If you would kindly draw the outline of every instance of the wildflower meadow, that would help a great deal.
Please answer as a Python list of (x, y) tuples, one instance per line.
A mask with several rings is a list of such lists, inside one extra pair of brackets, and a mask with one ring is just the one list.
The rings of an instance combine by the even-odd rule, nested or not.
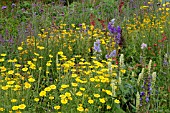
[(0, 113), (170, 113), (170, 22), (170, 0), (0, 0), (0, 91)]

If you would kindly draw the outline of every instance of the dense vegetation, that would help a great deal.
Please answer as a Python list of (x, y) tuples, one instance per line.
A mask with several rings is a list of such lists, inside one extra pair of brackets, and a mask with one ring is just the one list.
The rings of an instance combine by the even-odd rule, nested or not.
[(20, 1), (16, 0), (10, 1), (2, 0), (0, 3), (0, 90), (0, 112), (5, 113), (56, 113), (76, 113), (80, 112), (95, 113), (162, 113), (169, 113), (170, 111), (170, 20), (170, 2), (164, 4), (156, 0), (136, 0), (95, 0), (78, 0), (74, 1), (64, 0), (52, 1), (54, 0)]

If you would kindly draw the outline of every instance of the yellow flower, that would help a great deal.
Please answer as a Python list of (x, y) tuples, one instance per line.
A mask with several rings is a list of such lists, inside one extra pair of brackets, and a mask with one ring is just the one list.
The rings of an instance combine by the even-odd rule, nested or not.
[(26, 105), (24, 104), (20, 104), (19, 107), (19, 109), (25, 109)]
[(93, 93), (94, 97), (99, 98), (101, 96), (98, 94), (94, 94)]
[(6, 86), (2, 86), (1, 88), (2, 90), (6, 90), (10, 87)]
[(101, 103), (105, 103), (105, 101), (106, 103), (105, 98), (101, 98), (99, 99)]
[(37, 102), (39, 101), (39, 98), (34, 98), (34, 101)]
[(14, 84), (15, 81), (8, 81), (7, 84), (10, 85)]
[(66, 99), (61, 99), (61, 103), (63, 104), (67, 104), (68, 100), (65, 98)]
[(80, 90), (85, 91), (85, 88), (82, 88), (81, 86)]
[(123, 74), (127, 71), (125, 69), (122, 69), (120, 70)]
[(22, 47), (18, 47), (18, 51), (19, 49), (20, 51), (24, 49)]
[(15, 68), (16, 67), (18, 68), (22, 66), (19, 64), (15, 64)]
[(78, 96), (82, 96), (82, 91), (81, 93), (80, 91), (75, 94)]
[(21, 71), (27, 71), (29, 69), (26, 67), (21, 69), (23, 70)]
[(52, 100), (54, 99), (54, 96), (50, 96), (49, 99)]
[(63, 53), (64, 52), (60, 51), (59, 50), (58, 55), (63, 55)]
[(31, 86), (32, 85), (27, 82), (24, 83), (25, 87), (26, 88), (30, 88)]
[(39, 96), (46, 96), (46, 91), (41, 91), (39, 94)]
[(51, 91), (51, 88), (49, 87), (47, 87), (43, 90), (46, 91)]
[(9, 74), (14, 74), (14, 71), (13, 70), (9, 70), (8, 73)]
[(109, 90), (105, 90), (106, 93), (111, 96), (112, 94), (113, 93)]
[(70, 86), (66, 84), (62, 84), (64, 85), (60, 85), (62, 86), (60, 87), (64, 89)]
[(51, 90), (52, 89), (56, 89), (56, 86), (54, 85), (50, 85)]
[(52, 63), (48, 62), (47, 61), (46, 66), (51, 66), (51, 64)]
[(113, 101), (118, 104), (120, 103), (120, 101), (116, 99)]
[(66, 97), (71, 97), (71, 93), (67, 92), (65, 94)]
[(107, 109), (111, 109), (111, 106), (109, 105), (107, 105)]
[(61, 108), (58, 104), (57, 106), (54, 106), (54, 109), (59, 110)]
[(3, 58), (1, 58), (0, 61), (1, 62), (5, 61), (5, 59)]
[(73, 79), (74, 78), (77, 77), (77, 74), (72, 74)]
[(76, 109), (81, 112), (85, 110), (84, 109), (82, 106), (80, 106)]
[(94, 102), (94, 100), (90, 99), (89, 98), (88, 103), (93, 104)]
[(11, 102), (13, 103), (17, 102), (17, 99), (12, 99)]
[(0, 111), (4, 111), (5, 109), (1, 107), (0, 106)]
[(79, 85), (76, 83), (71, 83), (73, 87), (77, 87)]
[(29, 82), (34, 82), (35, 80), (35, 79), (31, 77), (31, 78), (28, 79)]
[(19, 108), (19, 106), (14, 106), (13, 105), (12, 110), (18, 110)]
[(2, 57), (5, 57), (7, 55), (5, 54), (1, 54)]

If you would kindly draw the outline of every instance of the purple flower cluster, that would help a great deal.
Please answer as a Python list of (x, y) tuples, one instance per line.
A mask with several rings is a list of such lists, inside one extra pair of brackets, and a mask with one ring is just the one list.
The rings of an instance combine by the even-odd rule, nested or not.
[(105, 59), (111, 58), (116, 56), (116, 50), (113, 50), (109, 55), (108, 53), (105, 57), (107, 58)]
[(149, 77), (145, 79), (144, 84), (144, 86), (142, 86), (143, 91), (141, 92), (140, 93), (140, 105), (141, 107), (144, 103), (145, 101), (147, 105), (148, 101), (149, 102), (152, 89), (151, 85), (151, 81), (152, 77), (150, 75)]
[(115, 19), (113, 19), (109, 22), (108, 27), (109, 32), (115, 36), (115, 41), (117, 44), (121, 44), (122, 42), (121, 35), (121, 31), (122, 31), (120, 26), (115, 27), (114, 25), (115, 21)]
[(100, 40), (99, 39), (95, 42), (94, 43), (94, 51), (97, 52), (101, 52), (100, 44)]

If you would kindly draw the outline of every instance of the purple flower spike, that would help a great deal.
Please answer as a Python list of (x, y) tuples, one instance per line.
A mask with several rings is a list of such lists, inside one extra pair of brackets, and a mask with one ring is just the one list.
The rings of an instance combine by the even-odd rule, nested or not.
[(149, 97), (146, 97), (146, 101), (148, 104), (149, 100)]
[(119, 26), (117, 26), (117, 33), (121, 33), (121, 27)]
[(109, 57), (115, 57), (116, 55), (116, 50), (114, 50), (110, 53)]
[(100, 40), (99, 39), (95, 42), (94, 43), (94, 48), (95, 52), (101, 52), (100, 45)]

